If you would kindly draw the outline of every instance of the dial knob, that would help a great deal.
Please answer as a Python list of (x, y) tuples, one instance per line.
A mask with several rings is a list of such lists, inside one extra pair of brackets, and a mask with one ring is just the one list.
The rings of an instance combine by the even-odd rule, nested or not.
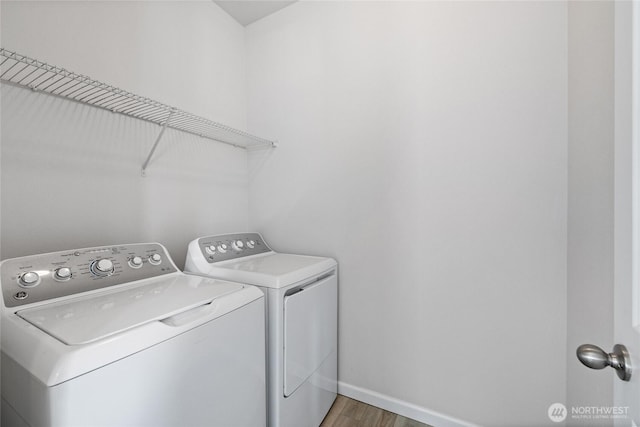
[(72, 275), (72, 272), (70, 268), (66, 267), (59, 267), (61, 268), (57, 268), (54, 272), (54, 279), (60, 281), (65, 281), (70, 279)]
[(19, 277), (19, 285), (23, 287), (33, 287), (38, 285), (40, 280), (40, 276), (35, 272), (32, 271), (30, 272), (25, 273)]
[(216, 249), (215, 245), (211, 245), (206, 247), (205, 248), (206, 252), (211, 255), (215, 253)]
[(161, 264), (162, 260), (162, 256), (160, 254), (156, 253), (155, 253), (151, 255), (150, 255), (148, 259), (150, 263), (154, 265), (158, 265)]
[(237, 240), (232, 243), (232, 245), (234, 250), (238, 251), (242, 251), (244, 248), (244, 244), (241, 240)]
[(255, 241), (253, 240), (248, 240), (247, 243), (247, 247), (250, 248), (254, 248), (255, 246)]
[(114, 266), (113, 262), (109, 259), (101, 259), (95, 261), (91, 264), (90, 269), (93, 274), (97, 276), (104, 277), (111, 275), (114, 271)]
[(143, 264), (143, 259), (139, 256), (135, 256), (131, 258), (130, 258), (128, 264), (133, 268), (140, 268)]
[(227, 245), (223, 243), (223, 244), (218, 245), (217, 250), (221, 253), (226, 253), (227, 251), (228, 246)]

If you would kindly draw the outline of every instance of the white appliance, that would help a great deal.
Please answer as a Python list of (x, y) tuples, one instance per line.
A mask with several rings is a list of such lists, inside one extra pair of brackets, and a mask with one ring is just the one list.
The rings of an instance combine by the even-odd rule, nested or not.
[(265, 394), (266, 390), (265, 365), (264, 298), (260, 290), (252, 286), (193, 276), (179, 272), (163, 245), (152, 243), (123, 245), (72, 250), (5, 260), (0, 265), (2, 296), (1, 374), (2, 378), (2, 426), (60, 427), (112, 426), (264, 426), (266, 422)]
[(267, 339), (268, 425), (272, 427), (318, 427), (335, 400), (337, 389), (337, 264), (335, 259), (277, 253), (270, 249), (258, 233), (241, 233), (205, 237), (192, 241), (188, 248), (185, 271), (222, 279), (255, 285), (265, 292), (267, 309)]

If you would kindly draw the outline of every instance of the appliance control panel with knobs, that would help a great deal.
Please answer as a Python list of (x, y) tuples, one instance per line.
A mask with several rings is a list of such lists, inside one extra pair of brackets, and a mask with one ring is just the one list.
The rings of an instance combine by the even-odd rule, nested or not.
[(222, 235), (203, 237), (198, 240), (201, 251), (206, 260), (211, 263), (239, 258), (272, 251), (258, 233), (237, 233)]
[(97, 247), (64, 251), (5, 260), (0, 263), (0, 276), (3, 300), (6, 307), (14, 307), (94, 290), (173, 273), (178, 271), (164, 247), (156, 243)]

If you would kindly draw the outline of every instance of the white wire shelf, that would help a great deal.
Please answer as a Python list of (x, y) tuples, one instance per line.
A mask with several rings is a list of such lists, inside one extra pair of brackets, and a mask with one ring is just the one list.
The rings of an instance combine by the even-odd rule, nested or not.
[(265, 139), (170, 106), (132, 93), (87, 77), (2, 48), (0, 48), (0, 81), (36, 91), (89, 105), (160, 125), (161, 131), (142, 168), (143, 174), (166, 128), (178, 130), (191, 134), (237, 147), (247, 149), (277, 147), (277, 141)]

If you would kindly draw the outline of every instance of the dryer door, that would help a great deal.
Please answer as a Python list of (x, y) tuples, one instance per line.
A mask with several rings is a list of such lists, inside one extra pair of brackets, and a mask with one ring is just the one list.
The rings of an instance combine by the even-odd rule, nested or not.
[(303, 289), (284, 298), (284, 397), (289, 396), (317, 370), (337, 346), (337, 277), (333, 272), (331, 276), (302, 288)]

